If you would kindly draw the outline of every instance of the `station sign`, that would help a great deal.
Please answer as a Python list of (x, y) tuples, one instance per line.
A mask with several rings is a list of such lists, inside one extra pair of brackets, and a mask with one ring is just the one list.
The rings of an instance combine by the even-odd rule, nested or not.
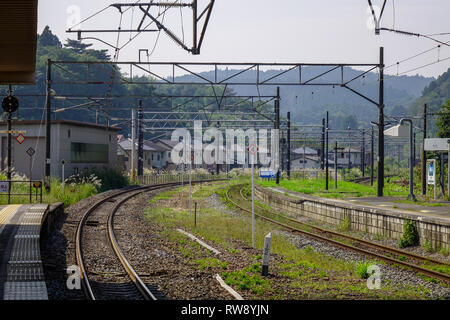
[(432, 160), (427, 160), (427, 184), (431, 185), (435, 185), (436, 181), (436, 160), (434, 159), (430, 159)]
[(9, 182), (7, 181), (0, 181), (0, 193), (9, 193)]
[(424, 149), (426, 151), (439, 151), (444, 152), (449, 151), (449, 143), (450, 139), (448, 138), (427, 138), (426, 140), (425, 138)]
[[(260, 178), (276, 178), (277, 170), (267, 169), (260, 169)], [(280, 175), (281, 177), (281, 172)]]

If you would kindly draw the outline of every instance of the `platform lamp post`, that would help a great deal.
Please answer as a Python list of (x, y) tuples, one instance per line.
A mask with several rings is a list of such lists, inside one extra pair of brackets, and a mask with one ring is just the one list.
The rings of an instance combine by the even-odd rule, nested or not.
[(405, 122), (409, 122), (410, 126), (409, 134), (410, 146), (409, 173), (409, 191), (408, 200), (416, 201), (416, 197), (414, 196), (413, 189), (413, 156), (414, 158), (413, 151), (414, 153), (413, 144), (413, 136), (414, 136), (412, 120), (404, 118), (400, 120), (398, 125), (390, 128), (384, 131), (384, 135), (395, 137), (408, 137), (407, 131), (404, 125)]

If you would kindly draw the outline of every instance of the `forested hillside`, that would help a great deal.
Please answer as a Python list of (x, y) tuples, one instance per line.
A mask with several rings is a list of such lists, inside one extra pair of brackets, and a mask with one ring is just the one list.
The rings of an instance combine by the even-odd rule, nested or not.
[[(326, 112), (330, 112), (330, 128), (368, 127), (371, 120), (376, 120), (378, 111), (376, 107), (347, 89), (317, 86), (281, 86), (281, 112), (283, 117), (291, 110), (293, 122), (300, 124), (320, 124)], [(21, 108), (17, 116), (22, 119), (42, 119), (45, 103), (46, 59), (80, 61), (109, 61), (110, 57), (106, 50), (94, 50), (88, 45), (70, 39), (63, 43), (47, 27), (38, 38), (37, 65), (37, 84), (33, 86), (14, 86), (14, 93), (20, 96)], [(405, 115), (411, 105), (410, 113), (416, 113), (423, 101), (429, 101), (431, 107), (435, 109), (442, 104), (450, 89), (448, 72), (432, 83), (433, 78), (427, 78), (419, 76), (385, 76), (385, 87), (386, 115)], [(213, 95), (213, 89), (209, 86), (158, 86), (114, 85), (111, 91), (113, 95), (125, 95), (130, 97), (112, 99), (108, 106), (112, 117), (129, 117), (129, 112), (119, 109), (135, 106), (140, 96), (147, 96), (142, 98), (147, 110), (169, 110), (184, 101), (177, 100), (150, 98), (149, 94), (164, 95)], [(105, 81), (105, 85), (71, 85), (53, 85), (56, 96), (60, 93), (84, 96), (104, 97), (110, 88), (108, 84), (114, 71), (117, 77), (125, 73), (121, 70), (106, 70), (94, 65), (89, 71), (93, 79)], [(103, 110), (107, 107), (98, 105), (54, 114), (54, 117), (92, 122), (96, 120), (96, 110)], [(351, 87), (376, 100), (378, 96), (378, 74), (371, 73), (353, 82)], [(274, 95), (277, 89), (273, 86), (233, 86), (228, 89), (230, 94), (245, 95)], [(72, 80), (82, 76), (86, 71), (79, 66), (70, 66), (69, 73), (54, 67), (52, 74), (54, 80)], [(63, 100), (52, 99), (53, 109), (70, 107), (76, 103)], [(301, 75), (306, 78), (313, 77), (322, 70), (304, 68)], [(183, 106), (184, 110), (198, 110), (200, 101), (198, 99)], [(238, 70), (219, 70), (219, 77), (225, 78)], [(347, 78), (357, 76), (357, 71), (346, 67), (345, 72)], [(282, 76), (281, 81), (292, 81), (297, 75), (287, 73)], [(338, 76), (338, 72), (331, 72), (322, 81), (329, 81)], [(262, 76), (267, 79), (276, 73), (276, 70), (266, 70)], [(245, 81), (253, 75), (247, 72), (239, 75), (238, 79)], [(201, 74), (207, 78), (213, 75), (210, 71)], [(194, 81), (192, 75), (179, 78)], [(100, 123), (106, 122), (100, 111)], [(220, 94), (222, 89), (215, 88), (216, 94)], [(250, 106), (247, 104), (242, 104), (242, 108)], [(3, 87), (0, 91), (5, 92), (7, 88)], [(422, 91), (426, 94), (420, 99)], [(126, 124), (121, 126), (127, 131)]]

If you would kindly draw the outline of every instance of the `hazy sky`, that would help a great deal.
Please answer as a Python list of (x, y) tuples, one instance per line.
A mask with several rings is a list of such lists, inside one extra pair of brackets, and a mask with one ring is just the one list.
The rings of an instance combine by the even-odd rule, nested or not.
[[(216, 0), (215, 5), (200, 56), (192, 56), (177, 45), (162, 33), (150, 60), (157, 61), (237, 62), (272, 62), (369, 63), (378, 63), (379, 46), (385, 46), (385, 62), (387, 66), (437, 46), (436, 42), (423, 38), (411, 37), (385, 32), (378, 36), (367, 25), (371, 18), (367, 10), (368, 6), (367, 0)], [(450, 0), (388, 0), (381, 26), (423, 34), (450, 33)], [(68, 38), (76, 39), (76, 35), (65, 33), (68, 24), (72, 24), (79, 8), (82, 20), (115, 2), (135, 2), (128, 0), (115, 1), (97, 0), (39, 0), (39, 33), (48, 24), (61, 40)], [(165, 25), (181, 37), (184, 31), (187, 43), (191, 43), (192, 18), (190, 9), (172, 9), (166, 12)], [(140, 35), (120, 52), (119, 61), (137, 61), (139, 49), (153, 49), (158, 33), (146, 33)], [(401, 73), (436, 61), (450, 57), (450, 47), (442, 45), (440, 50), (436, 49), (399, 65), (398, 72)], [(82, 29), (116, 29), (119, 25), (120, 15), (115, 8), (110, 8), (82, 24)], [(420, 75), (437, 77), (450, 67), (450, 59), (406, 74), (409, 75), (422, 74)], [(143, 16), (136, 11), (130, 10), (123, 15), (122, 28), (129, 28), (133, 21), (134, 27)], [(98, 34), (94, 36), (116, 43), (117, 37), (113, 35)], [(450, 35), (440, 35), (435, 38), (445, 42), (450, 41)], [(130, 33), (121, 35), (120, 43), (127, 42), (130, 38)], [(99, 49), (109, 48), (97, 41), (90, 41)], [(397, 74), (397, 66), (387, 69), (388, 74)], [(199, 0), (200, 7), (204, 7), (210, 1)], [(374, 4), (381, 6), (382, 0), (372, 0)], [(184, 28), (181, 27), (181, 15), (184, 22)]]

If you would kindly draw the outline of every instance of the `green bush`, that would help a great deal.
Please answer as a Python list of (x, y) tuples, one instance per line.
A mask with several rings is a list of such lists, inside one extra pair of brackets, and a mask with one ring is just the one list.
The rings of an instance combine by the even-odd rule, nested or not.
[(405, 218), (403, 229), (403, 235), (401, 239), (399, 240), (398, 244), (400, 248), (404, 248), (417, 245), (419, 244), (419, 236), (414, 223), (413, 221), (407, 220)]
[(98, 189), (99, 192), (103, 192), (109, 190), (122, 188), (128, 186), (129, 184), (128, 178), (121, 173), (111, 169), (94, 169), (93, 174), (101, 181), (101, 185)]
[(356, 272), (359, 277), (363, 279), (366, 279), (371, 275), (368, 273), (368, 269), (371, 264), (373, 263), (369, 262), (359, 262), (356, 267)]

